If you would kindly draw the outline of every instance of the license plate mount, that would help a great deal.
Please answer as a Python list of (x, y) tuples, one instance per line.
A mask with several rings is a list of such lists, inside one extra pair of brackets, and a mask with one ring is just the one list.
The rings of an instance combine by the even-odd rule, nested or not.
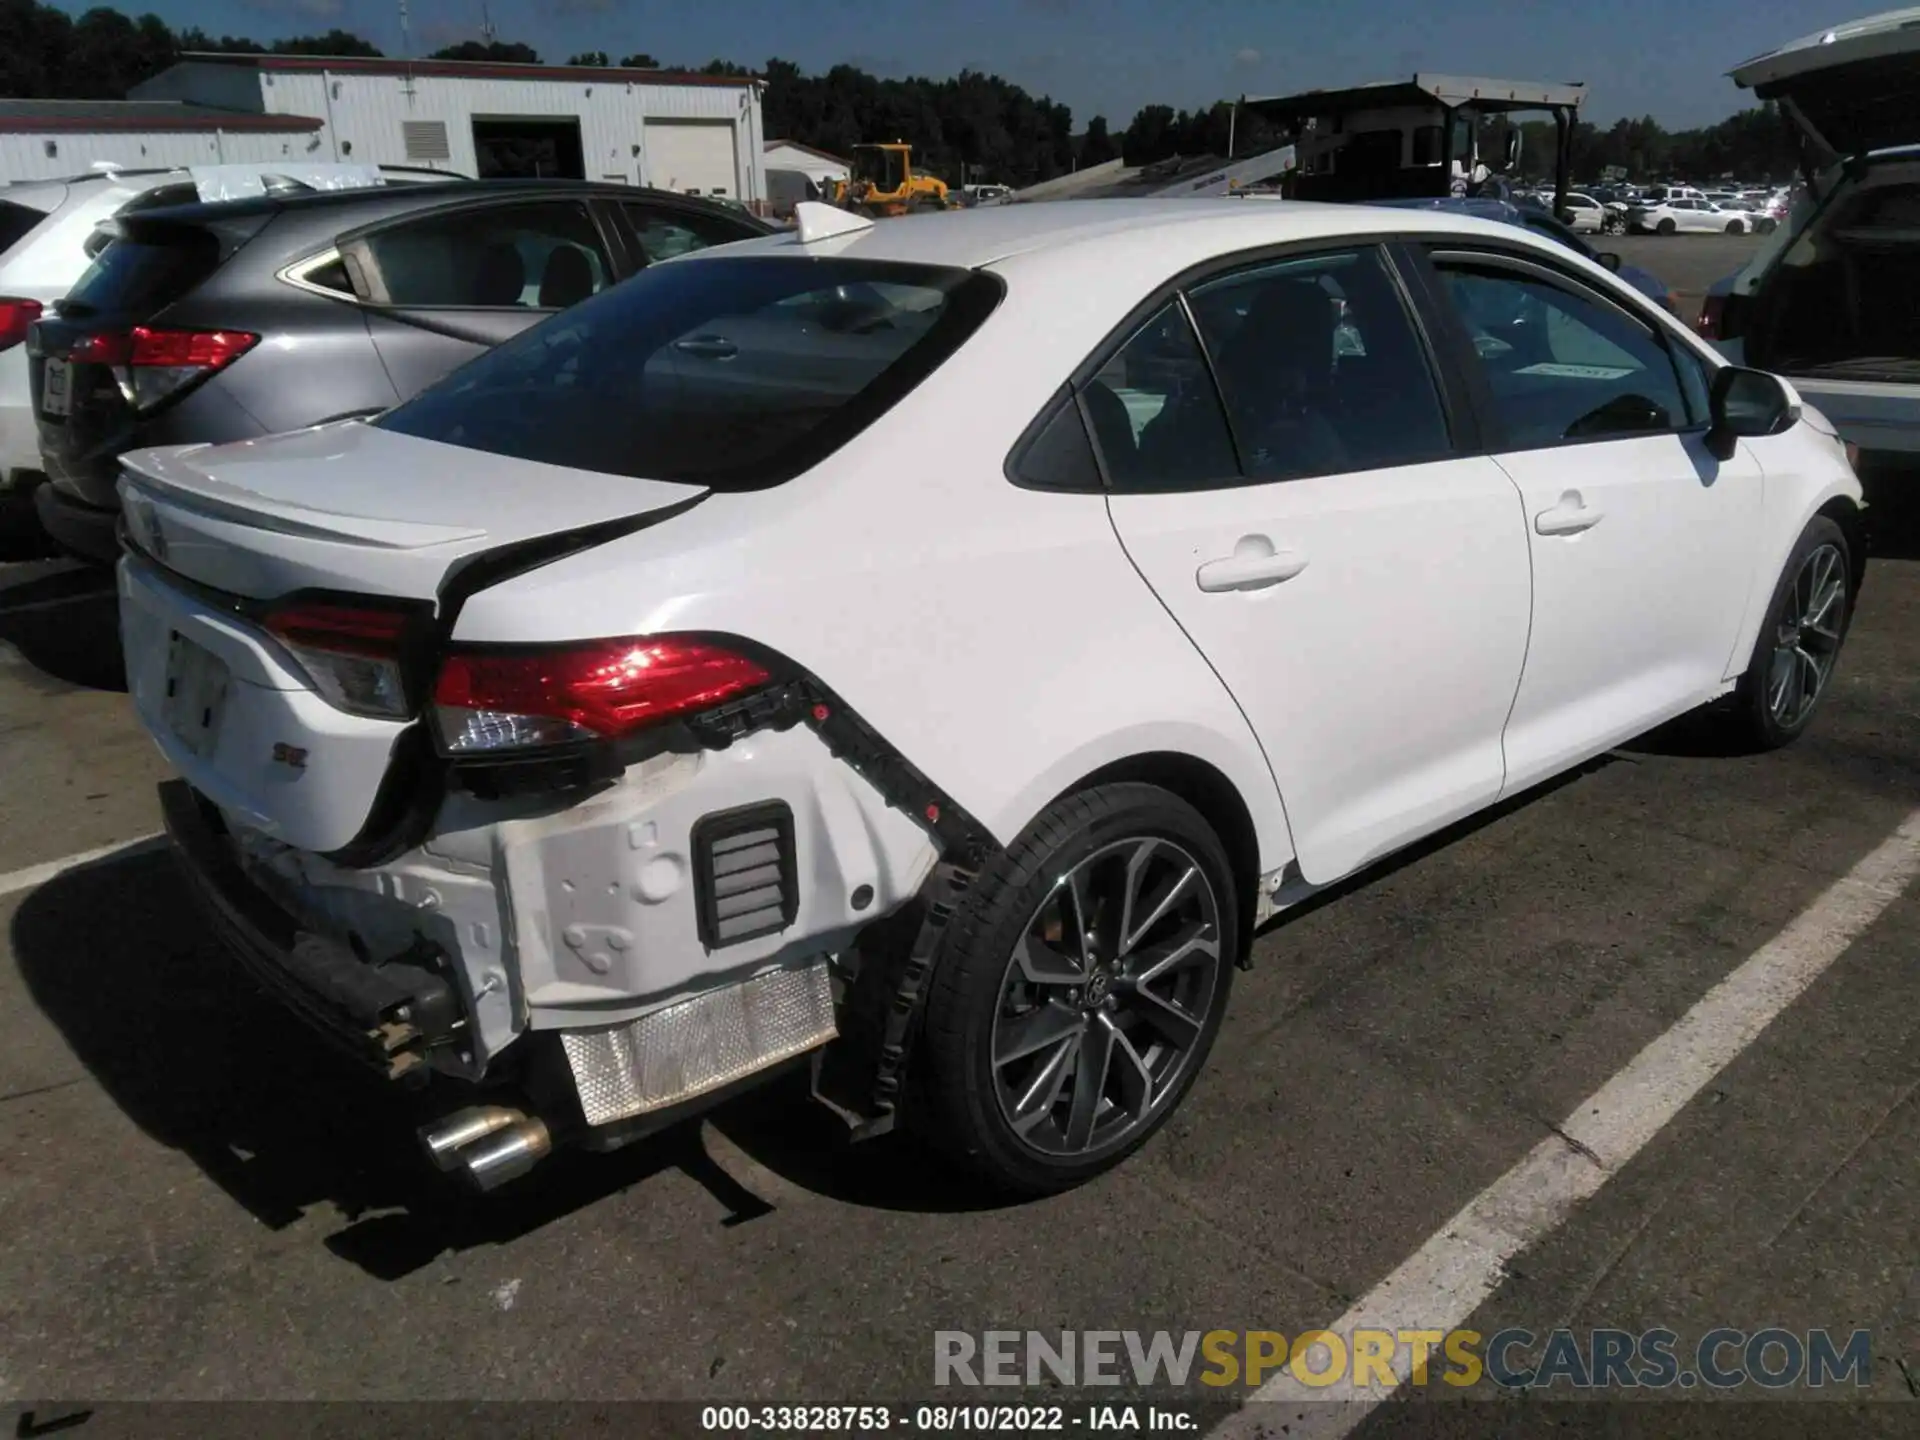
[(71, 367), (66, 359), (49, 356), (44, 362), (41, 403), (42, 412), (50, 417), (63, 418), (69, 414), (71, 399), (70, 391)]
[(169, 730), (199, 758), (209, 756), (216, 746), (229, 683), (229, 668), (219, 657), (175, 630), (169, 636), (163, 711)]

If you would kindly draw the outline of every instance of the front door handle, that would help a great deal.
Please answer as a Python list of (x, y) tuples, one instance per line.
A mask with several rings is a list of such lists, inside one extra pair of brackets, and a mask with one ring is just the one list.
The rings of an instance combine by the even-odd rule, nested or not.
[(1539, 512), (1535, 517), (1535, 529), (1541, 536), (1565, 536), (1581, 533), (1598, 524), (1603, 517), (1603, 511), (1596, 507), (1586, 505), (1577, 491), (1569, 491), (1564, 493), (1554, 507)]
[(1232, 555), (1208, 561), (1198, 567), (1195, 578), (1199, 589), (1208, 593), (1256, 590), (1284, 582), (1300, 574), (1307, 567), (1308, 559), (1297, 551), (1278, 551), (1265, 535), (1245, 536), (1236, 544)]

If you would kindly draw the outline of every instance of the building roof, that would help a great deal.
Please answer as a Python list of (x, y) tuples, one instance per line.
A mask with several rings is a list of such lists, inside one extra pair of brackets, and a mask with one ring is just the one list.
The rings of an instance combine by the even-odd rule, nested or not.
[(799, 151), (824, 161), (845, 167), (850, 167), (850, 162), (844, 158), (790, 139), (770, 139), (764, 142), (764, 151), (771, 151), (778, 147), (784, 147)]
[(448, 78), (553, 80), (576, 83), (600, 81), (649, 85), (731, 87), (757, 86), (765, 83), (756, 77), (726, 76), (617, 66), (597, 67), (471, 61), (205, 52), (181, 52), (181, 63), (216, 64), (274, 72), (314, 72)]
[(234, 111), (183, 102), (80, 100), (0, 99), (0, 133), (29, 133), (147, 131), (203, 132), (228, 131), (299, 133), (321, 129), (323, 120), (301, 116)]

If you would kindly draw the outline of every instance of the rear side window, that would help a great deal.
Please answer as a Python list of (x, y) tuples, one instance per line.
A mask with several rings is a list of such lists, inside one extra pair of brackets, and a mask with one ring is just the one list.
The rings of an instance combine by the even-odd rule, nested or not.
[(47, 217), (46, 213), (28, 206), (13, 202), (0, 201), (0, 252), (6, 251)]
[(1367, 248), (1275, 263), (1225, 276), (1194, 290), (1189, 301), (1213, 362), (1247, 476), (1258, 482), (1429, 462), (1448, 453), (1450, 444), (1446, 415), (1418, 334), (1377, 250)]
[(59, 305), (62, 314), (150, 314), (179, 299), (220, 265), (220, 247), (214, 236), (200, 229), (183, 229), (162, 233), (139, 232), (120, 238), (102, 249)]
[(1083, 388), (1084, 409), (1112, 488), (1119, 493), (1159, 493), (1237, 483), (1240, 470), (1231, 434), (1204, 353), (1182, 306), (1176, 300), (1152, 317), (1110, 358)]
[(997, 278), (964, 269), (783, 256), (709, 260), (645, 270), (622, 285), (511, 339), (380, 418), (379, 427), (469, 449), (589, 471), (696, 483), (719, 489), (756, 489), (781, 482), (819, 462), (881, 416), (955, 351), (995, 307), (1003, 290)]
[(648, 263), (654, 263), (697, 250), (745, 238), (760, 233), (756, 227), (718, 216), (700, 215), (638, 204), (627, 204), (622, 207)]
[(489, 308), (560, 309), (585, 299), (610, 285), (613, 273), (597, 228), (584, 205), (572, 202), (538, 202), (431, 214), (364, 235), (340, 247), (350, 267), (358, 272), (359, 288), (373, 303), (411, 308)]

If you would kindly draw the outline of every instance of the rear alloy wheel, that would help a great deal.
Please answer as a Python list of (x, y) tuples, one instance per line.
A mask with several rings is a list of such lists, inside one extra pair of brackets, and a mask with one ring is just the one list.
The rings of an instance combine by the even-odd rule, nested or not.
[(1211, 1048), (1227, 999), (1239, 941), (1235, 888), (1224, 850), (1207, 822), (1182, 799), (1150, 785), (1116, 783), (1058, 801), (983, 875), (964, 911), (951, 924), (932, 986), (918, 1072), (926, 1105), (923, 1129), (1000, 1190), (1030, 1194), (1064, 1190), (1112, 1167), (1146, 1141), (1180, 1103)]
[(1832, 519), (1817, 516), (1802, 534), (1781, 577), (1747, 669), (1735, 692), (1732, 719), (1737, 738), (1750, 748), (1773, 749), (1789, 743), (1805, 730), (1827, 689), (1851, 620), (1853, 570), (1846, 536)]
[(1676, 222), (1669, 218), (1664, 218), (1657, 223), (1656, 232), (1661, 235), (1673, 235), (1677, 229)]

